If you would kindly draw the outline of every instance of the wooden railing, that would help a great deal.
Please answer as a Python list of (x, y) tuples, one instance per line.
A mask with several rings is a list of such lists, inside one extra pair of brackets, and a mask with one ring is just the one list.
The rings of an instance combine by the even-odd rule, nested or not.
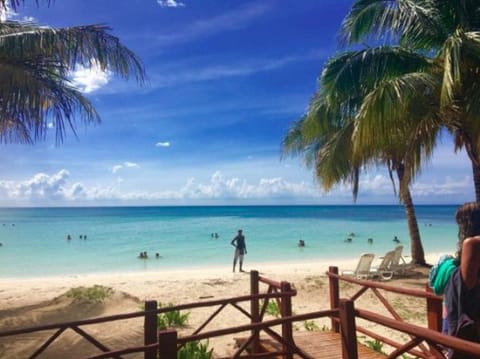
[[(254, 353), (261, 351), (259, 343), (259, 334), (262, 330), (282, 345), (283, 350), (277, 354), (283, 355), (287, 358), (291, 358), (294, 353), (299, 353), (300, 349), (296, 348), (293, 341), (292, 328), (292, 321), (287, 319), (279, 319), (271, 321), (263, 321), (269, 301), (274, 300), (278, 303), (282, 317), (290, 317), (292, 313), (291, 306), (291, 297), (297, 294), (289, 282), (277, 282), (261, 276), (257, 271), (251, 271), (250, 276), (250, 295), (217, 300), (206, 301), (159, 308), (156, 301), (146, 301), (144, 311), (92, 319), (4, 331), (0, 332), (0, 338), (17, 336), (24, 334), (47, 331), (55, 332), (28, 357), (32, 359), (36, 358), (42, 353), (67, 330), (71, 329), (99, 349), (103, 353), (89, 358), (119, 358), (123, 355), (144, 352), (144, 359), (155, 359), (159, 353), (168, 359), (167, 353), (163, 353), (169, 346), (169, 341), (173, 336), (172, 331), (157, 332), (157, 316), (161, 313), (207, 307), (218, 307), (192, 334), (176, 339), (179, 348), (187, 342), (224, 335), (250, 331), (250, 336), (234, 355), (235, 358), (247, 350)], [(90, 325), (134, 318), (144, 317), (144, 345), (120, 350), (113, 350), (81, 328)], [(207, 332), (203, 331), (209, 323), (224, 309), (230, 305), (250, 319), (251, 324)], [(250, 313), (239, 304), (243, 302), (250, 302)], [(281, 334), (276, 333), (271, 327), (281, 326)], [(267, 285), (266, 292), (260, 292), (260, 285)]]
[[(229, 358), (269, 358), (280, 357), (287, 359), (297, 356), (304, 359), (315, 359), (295, 345), (292, 326), (294, 322), (323, 318), (331, 318), (332, 331), (340, 333), (340, 340), (344, 359), (358, 359), (357, 346), (357, 331), (394, 348), (387, 358), (396, 358), (406, 353), (422, 358), (445, 358), (442, 348), (448, 348), (480, 358), (480, 345), (441, 334), (441, 298), (427, 291), (393, 287), (387, 284), (338, 275), (338, 268), (331, 266), (328, 273), (330, 293), (330, 309), (297, 315), (292, 315), (292, 298), (297, 292), (289, 282), (278, 282), (262, 277), (255, 271), (250, 272), (250, 295), (158, 308), (157, 301), (146, 301), (144, 311), (65, 323), (55, 324), (0, 332), (0, 338), (45, 331), (56, 331), (28, 358), (36, 358), (42, 353), (63, 333), (68, 329), (73, 330), (99, 349), (101, 353), (89, 359), (116, 358), (135, 353), (143, 353), (145, 359), (176, 359), (178, 349), (189, 342), (242, 333), (250, 333)], [(81, 328), (89, 325), (135, 318), (144, 317), (144, 343), (140, 346), (116, 350), (112, 350)], [(211, 315), (190, 334), (179, 336), (176, 330), (157, 331), (157, 314), (175, 311), (203, 308), (217, 307)], [(427, 328), (404, 322), (393, 306), (389, 303), (379, 290), (383, 290), (425, 299), (427, 311)], [(249, 319), (249, 324), (207, 331), (207, 326), (228, 306), (232, 306)], [(372, 291), (389, 313), (390, 317), (355, 307), (355, 301), (367, 291)], [(410, 338), (403, 344), (356, 324), (358, 318), (404, 333)], [(340, 298), (340, 281), (348, 282), (359, 286), (359, 290), (348, 298)], [(276, 301), (280, 309), (280, 318), (265, 321), (266, 309), (270, 300)], [(260, 333), (264, 333), (279, 344), (280, 349), (265, 352), (260, 339)], [(240, 304), (249, 301), (250, 311)], [(261, 290), (260, 286), (267, 286), (266, 290)], [(280, 333), (275, 329), (280, 327)]]
[[(394, 348), (387, 358), (397, 358), (403, 354), (408, 353), (420, 358), (446, 358), (443, 349), (450, 348), (473, 357), (480, 357), (480, 344), (470, 342), (441, 334), (442, 312), (442, 298), (433, 294), (428, 290), (423, 291), (405, 288), (399, 288), (377, 282), (366, 280), (359, 280), (351, 277), (338, 275), (338, 267), (330, 267), (328, 272), (330, 291), (330, 308), (340, 308), (340, 318), (335, 315), (331, 317), (332, 331), (341, 332), (340, 328), (342, 318), (350, 323), (347, 327), (349, 331), (348, 340), (342, 343), (347, 346), (344, 351), (344, 358), (357, 359), (355, 352), (357, 343), (356, 332), (360, 332)], [(405, 322), (381, 293), (379, 289), (409, 296), (425, 298), (427, 315), (427, 328)], [(354, 302), (368, 290), (372, 291), (378, 299), (392, 316), (391, 318), (365, 310), (354, 308)], [(406, 334), (411, 338), (407, 343), (400, 343), (378, 333), (356, 325), (355, 318), (361, 318), (382, 326), (393, 329)], [(340, 299), (339, 281), (343, 281), (356, 284), (360, 287), (358, 291), (347, 299)], [(342, 304), (348, 306), (342, 308)]]

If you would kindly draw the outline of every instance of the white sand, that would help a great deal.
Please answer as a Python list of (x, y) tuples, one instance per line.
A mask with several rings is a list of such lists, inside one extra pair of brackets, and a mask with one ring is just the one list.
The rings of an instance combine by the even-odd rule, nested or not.
[[(164, 295), (164, 290), (160, 290), (166, 283), (170, 287), (169, 291), (180, 292), (186, 284), (191, 284), (195, 281), (206, 282), (214, 280), (219, 281), (234, 281), (239, 284), (245, 282), (245, 273), (232, 273), (230, 267), (219, 267), (217, 268), (182, 270), (105, 274), (91, 274), (34, 278), (24, 279), (20, 278), (0, 279), (0, 309), (15, 306), (22, 306), (45, 300), (51, 299), (62, 294), (72, 287), (89, 286), (96, 284), (107, 286), (119, 291), (125, 292), (142, 299), (156, 299)], [(357, 263), (357, 258), (343, 261), (334, 260), (330, 263), (323, 262), (297, 263), (258, 264), (252, 269), (247, 262), (244, 266), (246, 270), (258, 270), (262, 276), (279, 281), (285, 280), (293, 283), (304, 280), (305, 276), (324, 275), (330, 265), (336, 265), (340, 271), (354, 269)], [(220, 287), (209, 294), (216, 297), (220, 295), (227, 297), (241, 295), (240, 291), (230, 292), (226, 291)], [(434, 263), (441, 254), (434, 253), (426, 256), (427, 262)], [(195, 295), (185, 296), (189, 301), (196, 301)], [(376, 258), (373, 264), (374, 266), (380, 259)]]

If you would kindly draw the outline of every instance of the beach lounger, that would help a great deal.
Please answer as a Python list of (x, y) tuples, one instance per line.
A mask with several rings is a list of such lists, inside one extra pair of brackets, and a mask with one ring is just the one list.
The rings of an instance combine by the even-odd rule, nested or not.
[(393, 250), (394, 254), (389, 268), (394, 274), (399, 275), (405, 275), (412, 271), (413, 269), (414, 268), (412, 264), (406, 262), (405, 258), (402, 254), (403, 250), (403, 245), (399, 245)]
[(389, 280), (393, 278), (394, 272), (390, 269), (391, 267), (392, 262), (394, 258), (395, 252), (394, 250), (387, 252), (383, 257), (379, 257), (381, 258), (381, 260), (380, 264), (376, 267), (372, 267), (371, 272), (372, 272), (374, 277), (378, 277), (381, 280)]
[(361, 255), (359, 261), (355, 270), (346, 270), (341, 272), (341, 275), (352, 275), (356, 277), (354, 278), (361, 279), (368, 279), (373, 277), (374, 273), (371, 272), (371, 265), (373, 261), (374, 257), (374, 254), (370, 253), (366, 253)]

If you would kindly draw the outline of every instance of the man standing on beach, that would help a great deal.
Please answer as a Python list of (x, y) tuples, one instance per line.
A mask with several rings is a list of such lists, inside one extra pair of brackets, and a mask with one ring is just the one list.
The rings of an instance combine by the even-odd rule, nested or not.
[(233, 272), (235, 272), (235, 269), (236, 265), (238, 259), (239, 261), (239, 268), (240, 272), (243, 272), (243, 260), (244, 254), (246, 254), (247, 253), (245, 241), (245, 238), (243, 234), (241, 229), (239, 229), (238, 232), (237, 236), (231, 241), (231, 245), (235, 246), (235, 250), (233, 262)]

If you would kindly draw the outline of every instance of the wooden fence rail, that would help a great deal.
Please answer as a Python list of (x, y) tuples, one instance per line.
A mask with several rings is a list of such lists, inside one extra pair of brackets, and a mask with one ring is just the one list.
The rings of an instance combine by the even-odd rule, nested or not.
[[(407, 334), (411, 339), (406, 343), (399, 343), (389, 338), (364, 328), (356, 326), (356, 330), (395, 348), (388, 358), (396, 358), (403, 354), (408, 353), (421, 358), (446, 358), (441, 349), (450, 348), (473, 357), (480, 357), (480, 344), (466, 341), (442, 334), (441, 335), (442, 313), (442, 297), (435, 295), (428, 288), (424, 291), (406, 288), (400, 288), (373, 281), (356, 279), (351, 277), (338, 275), (338, 267), (330, 267), (328, 272), (330, 293), (330, 308), (341, 306), (339, 287), (339, 280), (359, 285), (360, 289), (348, 299), (353, 302), (369, 289), (374, 293), (393, 318), (359, 309), (354, 310), (354, 318), (361, 318), (391, 329)], [(392, 306), (381, 294), (378, 289), (414, 297), (426, 299), (427, 329), (410, 323), (405, 323)], [(341, 331), (338, 317), (332, 316), (332, 330), (337, 332)], [(415, 349), (417, 346), (420, 350)], [(428, 343), (428, 347), (424, 343)]]

